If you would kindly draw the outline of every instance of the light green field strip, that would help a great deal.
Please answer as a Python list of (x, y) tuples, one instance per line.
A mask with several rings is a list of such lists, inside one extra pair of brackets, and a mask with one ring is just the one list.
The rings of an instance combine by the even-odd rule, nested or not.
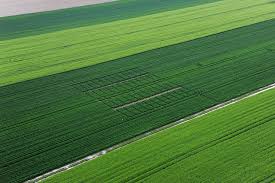
[(209, 35), (236, 28), (275, 18), (275, 4), (270, 0), (245, 0), (241, 1), (237, 0), (225, 0), (219, 2), (206, 4), (188, 8), (125, 20), (98, 25), (79, 28), (52, 33), (0, 42), (0, 79), (0, 86), (62, 72), (112, 60), (138, 53), (148, 50), (182, 42)]
[(161, 132), (121, 148), (99, 158), (49, 178), (43, 181), (48, 183), (77, 182), (165, 182), (254, 182), (265, 181), (270, 182), (274, 180), (275, 166), (275, 113), (274, 109), (275, 103), (275, 90), (272, 89), (216, 111), (190, 121), (189, 122)]

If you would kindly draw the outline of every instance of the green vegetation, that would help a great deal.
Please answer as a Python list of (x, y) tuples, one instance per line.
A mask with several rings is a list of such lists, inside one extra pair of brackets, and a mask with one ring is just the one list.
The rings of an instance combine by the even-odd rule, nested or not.
[(0, 71), (0, 86), (58, 73), (96, 64), (124, 57), (153, 49), (162, 47), (225, 31), (270, 19), (275, 18), (275, 4), (268, 0), (241, 0), (226, 0), (206, 4), (140, 17), (91, 26), (83, 27), (34, 36), (15, 39), (0, 42), (0, 62), (1, 66)]
[[(0, 18), (0, 126), (0, 182), (22, 182), (131, 138), (188, 116), (205, 109), (275, 82), (275, 4), (273, 0), (171, 0), (123, 0), (110, 3), (27, 15)], [(249, 99), (226, 109), (195, 120), (191, 123), (163, 132), (68, 172), (54, 177), (48, 181), (64, 181), (76, 176), (72, 181), (80, 180), (84, 182), (93, 180), (120, 181), (164, 181), (168, 178), (176, 182), (184, 179), (188, 182), (205, 180), (212, 183), (217, 176), (221, 180), (270, 180), (275, 167), (270, 158), (274, 137), (271, 133), (274, 128), (274, 113), (271, 109), (275, 102), (273, 91)], [(219, 172), (226, 167), (230, 167), (226, 173)], [(115, 158), (128, 156), (120, 162)], [(77, 179), (84, 174), (88, 179)], [(180, 174), (170, 174), (171, 170)], [(213, 172), (208, 178), (209, 170)], [(153, 147), (147, 149), (149, 143)], [(240, 161), (240, 166), (235, 165)]]
[(105, 23), (118, 20), (122, 20), (147, 15), (173, 10), (189, 7), (196, 6), (202, 4), (215, 2), (220, 0), (171, 0), (167, 1), (151, 0), (121, 0), (114, 2), (80, 7), (68, 9), (39, 13), (15, 16), (8, 17), (4, 17), (0, 18), (0, 40), (4, 40), (47, 33), (66, 29), (99, 24)]
[(187, 123), (169, 129), (156, 134), (114, 151), (95, 160), (87, 162), (81, 165), (62, 173), (56, 175), (45, 180), (44, 183), (75, 182), (138, 182), (212, 182), (270, 182), (274, 181), (275, 163), (275, 132), (275, 113), (274, 109), (275, 103), (275, 89), (257, 95), (232, 105), (192, 120)]
[[(275, 51), (275, 20), (271, 20), (183, 43), (154, 50), (72, 71), (0, 87), (1, 124), (0, 135), (0, 180), (7, 182), (17, 182), (29, 179), (96, 152), (133, 137), (137, 135), (162, 126), (214, 105), (256, 89), (275, 82)], [(224, 135), (237, 128), (226, 127), (219, 130), (218, 123), (212, 121), (214, 125), (210, 131)], [(217, 135), (211, 133), (209, 138), (202, 138), (200, 134), (194, 133), (193, 139), (198, 138), (201, 143), (208, 142), (212, 135)], [(250, 124), (254, 121), (230, 121), (234, 125)], [(269, 114), (270, 109), (265, 112), (259, 110), (258, 117), (262, 114)], [(202, 133), (208, 133), (204, 129)]]

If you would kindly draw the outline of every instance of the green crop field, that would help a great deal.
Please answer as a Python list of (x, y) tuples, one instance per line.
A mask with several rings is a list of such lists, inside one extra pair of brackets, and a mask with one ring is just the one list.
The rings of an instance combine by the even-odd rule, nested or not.
[[(258, 88), (275, 82), (275, 54), (273, 50), (275, 45), (275, 20), (261, 23), (184, 43), (146, 52), (132, 56), (72, 71), (6, 86), (0, 88), (0, 103), (2, 116), (1, 141), (0, 178), (11, 177), (19, 180), (34, 176), (65, 164), (147, 131), (169, 123), (209, 107)], [(20, 171), (20, 176), (11, 176)]]
[(156, 14), (91, 26), (83, 27), (39, 35), (4, 41), (0, 42), (0, 62), (1, 66), (0, 73), (0, 86), (49, 75), (96, 64), (131, 55), (156, 48), (178, 43), (236, 28), (270, 19), (275, 18), (275, 3), (271, 3), (270, 0), (245, 0), (241, 1), (237, 0), (227, 0), (214, 3), (209, 3), (189, 8), (185, 8)]
[(112, 152), (97, 159), (83, 164), (65, 172), (56, 175), (45, 180), (44, 183), (75, 182), (165, 182), (252, 182), (270, 182), (274, 181), (275, 177), (274, 173), (275, 169), (275, 112), (274, 108), (275, 104), (275, 90), (273, 89), (240, 102), (192, 120), (186, 123), (153, 135), (149, 137)]
[[(155, 129), (171, 123), (208, 108), (268, 85), (275, 82), (275, 3), (271, 0), (190, 0), (186, 1), (172, 0), (159, 3), (155, 0), (122, 0), (116, 2), (49, 12), (0, 18), (0, 171), (0, 182), (22, 182), (31, 179), (72, 162)], [(109, 12), (103, 17), (99, 14)], [(76, 16), (65, 16), (71, 14)]]
[(120, 0), (114, 2), (68, 9), (23, 15), (0, 18), (0, 40), (9, 40), (7, 39), (29, 36), (58, 31), (70, 28), (74, 28), (91, 25), (95, 25), (114, 21), (119, 20), (123, 20), (131, 18), (174, 10), (190, 7), (196, 6), (202, 4), (220, 1), (221, 0), (185, 0), (187, 1), (179, 0), (162, 1), (156, 0)]

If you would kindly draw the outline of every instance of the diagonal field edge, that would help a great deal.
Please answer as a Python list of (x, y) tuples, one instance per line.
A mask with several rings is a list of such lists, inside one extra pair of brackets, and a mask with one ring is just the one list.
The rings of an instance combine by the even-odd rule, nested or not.
[(183, 124), (188, 122), (193, 119), (201, 117), (207, 114), (236, 103), (245, 99), (275, 88), (275, 83), (272, 84), (264, 87), (263, 87), (252, 92), (250, 92), (239, 97), (229, 100), (225, 102), (212, 107), (203, 111), (197, 113), (164, 126), (138, 136), (126, 141), (116, 145), (108, 148), (99, 152), (86, 157), (74, 162), (57, 169), (51, 171), (47, 173), (30, 180), (29, 180), (24, 183), (32, 183), (40, 181), (45, 179), (58, 173), (63, 172), (70, 169), (82, 164), (88, 161), (90, 161), (102, 156), (114, 150), (116, 150), (136, 141), (141, 140), (157, 133)]
[[(175, 10), (183, 8), (197, 6), (203, 4), (216, 2), (222, 0), (194, 0), (190, 1), (174, 0), (160, 2), (157, 0), (143, 0), (127, 2), (119, 0), (102, 4), (84, 6), (46, 12), (34, 13), (30, 14), (13, 16), (7, 17), (0, 17), (0, 27), (6, 27), (6, 29), (0, 29), (0, 40), (9, 40), (26, 36), (30, 36), (59, 31), (64, 29), (68, 29), (93, 25), (96, 25), (113, 21), (129, 19), (130, 18), (135, 18), (142, 15), (149, 15), (162, 12)], [(12, 28), (16, 26), (19, 26), (20, 33)], [(37, 22), (37, 24), (29, 25), (28, 22)], [(66, 16), (68, 14), (72, 15), (70, 17)], [(102, 19), (102, 14), (106, 15)]]
[[(5, 65), (6, 72), (3, 75), (3, 81), (1, 85), (4, 85), (16, 82), (16, 83), (21, 80), (28, 80), (28, 79), (41, 77), (55, 73), (64, 72), (62, 71), (74, 69), (79, 67), (80, 68), (91, 65), (91, 62), (96, 65), (98, 62), (102, 62), (114, 60), (116, 58), (120, 58), (124, 56), (127, 56), (144, 51), (149, 50), (155, 47), (163, 47), (163, 45), (159, 45), (158, 46), (159, 42), (150, 41), (150, 44), (145, 44), (141, 46), (139, 43), (132, 48), (127, 49), (123, 51), (119, 48), (116, 53), (109, 52), (109, 48), (110, 49), (116, 45), (111, 43), (106, 49), (100, 44), (100, 51), (105, 56), (96, 56), (94, 52), (89, 54), (85, 48), (82, 53), (87, 57), (83, 58), (89, 60), (84, 61), (77, 58), (73, 56), (73, 58), (69, 58), (68, 55), (61, 52), (56, 55), (59, 57), (58, 54), (64, 55), (65, 58), (59, 58), (60, 61), (54, 59), (57, 63), (50, 61), (52, 59), (47, 59), (48, 56), (43, 57), (39, 62), (38, 60), (33, 68), (27, 67), (21, 70), (17, 65), (13, 64), (9, 64)], [(273, 9), (271, 15), (266, 15), (261, 13), (264, 17), (257, 19), (258, 22), (268, 19), (274, 18), (273, 13)], [(222, 30), (231, 28), (238, 27), (239, 23), (233, 22), (227, 20), (233, 24), (229, 26), (222, 25)], [(168, 41), (169, 39), (165, 41), (165, 45), (173, 45), (173, 43), (184, 42), (180, 39), (176, 39), (173, 38), (171, 42)], [(254, 23), (253, 17), (248, 17), (245, 21), (245, 25), (247, 24)], [(27, 62), (22, 65), (29, 66), (30, 63), (33, 62), (33, 59), (26, 58)], [(16, 68), (17, 70), (18, 68), (20, 76), (15, 76), (12, 74)], [(50, 60), (46, 65), (42, 64), (46, 59)], [(87, 56), (91, 56), (91, 54), (96, 57), (92, 59)], [(192, 33), (195, 38), (198, 33)], [(187, 36), (184, 34), (180, 34), (180, 37)], [(69, 48), (73, 51), (77, 50), (74, 48)], [(219, 30), (215, 31), (213, 30), (215, 34), (215, 32), (219, 32)], [(208, 33), (202, 32), (204, 34)], [(66, 50), (63, 51), (66, 52)]]
[(45, 76), (29, 79), (24, 80), (13, 83), (2, 85), (0, 85), (0, 89), (3, 88), (11, 86), (14, 86), (18, 84), (22, 84), (27, 82), (43, 78), (56, 76), (62, 74), (67, 74), (71, 72), (75, 72), (83, 69), (87, 69), (91, 67), (107, 64), (106, 63), (114, 62), (130, 57), (141, 55), (145, 53), (152, 52), (159, 50), (165, 49), (183, 44), (187, 44), (192, 42), (194, 41), (198, 41), (198, 40), (207, 38), (224, 34), (225, 33), (231, 32), (250, 27), (260, 24), (262, 24), (275, 21), (275, 18), (274, 18), (263, 21), (251, 24), (236, 28), (216, 33), (201, 37), (195, 38), (191, 40), (185, 41), (178, 43), (170, 45), (168, 45), (156, 48), (149, 50), (144, 51), (126, 56), (124, 56), (111, 60), (105, 62), (101, 62), (93, 65), (90, 65), (79, 68), (74, 69), (62, 72), (57, 73), (49, 74)]

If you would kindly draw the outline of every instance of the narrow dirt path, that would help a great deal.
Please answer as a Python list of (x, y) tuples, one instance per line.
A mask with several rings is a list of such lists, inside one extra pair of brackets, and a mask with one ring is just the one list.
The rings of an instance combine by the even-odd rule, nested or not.
[(120, 106), (119, 106), (113, 109), (116, 110), (122, 109), (124, 108), (137, 104), (147, 101), (160, 96), (173, 92), (177, 90), (181, 89), (181, 87), (176, 87), (178, 88), (175, 88), (159, 93), (152, 96), (141, 99), (127, 104)]
[(28, 183), (32, 183), (40, 181), (49, 177), (55, 174), (68, 170), (77, 166), (85, 162), (93, 160), (109, 152), (120, 148), (126, 145), (131, 143), (148, 137), (154, 134), (167, 129), (175, 127), (184, 123), (186, 123), (193, 119), (203, 116), (209, 113), (225, 107), (231, 105), (247, 98), (251, 97), (268, 90), (273, 89), (275, 88), (275, 83), (272, 84), (267, 86), (266, 86), (254, 91), (241, 96), (228, 101), (217, 105), (195, 114), (182, 119), (159, 128), (146, 133), (138, 136), (129, 140), (106, 149), (95, 154), (93, 154), (84, 158), (52, 171), (28, 181), (25, 182)]

